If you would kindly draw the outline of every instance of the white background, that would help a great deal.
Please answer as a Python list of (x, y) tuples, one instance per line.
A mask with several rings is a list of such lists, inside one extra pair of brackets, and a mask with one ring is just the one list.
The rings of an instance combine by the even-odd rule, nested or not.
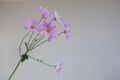
[[(24, 29), (25, 22), (24, 24), (24, 21), (29, 18), (39, 20), (41, 17), (39, 10), (39, 6), (41, 6), (45, 7), (52, 13), (56, 10), (62, 17), (63, 18), (63, 22), (68, 22), (71, 26), (71, 40), (67, 41), (65, 40), (65, 36), (63, 35), (58, 38), (58, 39), (42, 45), (29, 53), (36, 58), (42, 59), (51, 64), (56, 64), (60, 62), (63, 62), (63, 69), (59, 75), (56, 74), (55, 70), (40, 63), (29, 59), (26, 61), (21, 65), (19, 67), (17, 71), (13, 77), (12, 80), (120, 80), (120, 0), (39, 0), (33, 0), (35, 1), (29, 0), (23, 1), (17, 0), (0, 0), (0, 80), (7, 80), (17, 63), (20, 57), (19, 58), (18, 50), (18, 46), (22, 38), (25, 34), (28, 31)], [(60, 32), (63, 28), (62, 25), (57, 26)]]

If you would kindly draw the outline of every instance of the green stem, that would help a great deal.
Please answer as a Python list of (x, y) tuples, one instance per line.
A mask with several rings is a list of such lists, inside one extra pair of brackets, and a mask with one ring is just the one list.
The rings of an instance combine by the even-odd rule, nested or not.
[(29, 47), (30, 48), (35, 41), (39, 34), (39, 32), (34, 38), (30, 44)]
[(48, 39), (45, 40), (37, 45), (30, 50), (34, 49), (39, 46), (48, 41)]
[(28, 55), (28, 57), (29, 57), (34, 60), (40, 62), (45, 65), (49, 66), (50, 67), (57, 67), (54, 65), (52, 65), (45, 62), (42, 61), (44, 60), (40, 60)]
[(28, 36), (29, 32), (23, 37), (23, 38), (20, 43), (19, 48), (19, 54), (21, 57), (21, 46), (25, 38)]
[[(8, 80), (11, 80), (12, 77), (15, 73), (21, 62), (23, 58), (22, 55), (21, 57), (17, 64), (15, 68), (11, 74)], [(24, 53), (27, 54), (29, 51), (28, 50)]]
[(29, 46), (31, 39), (34, 33), (34, 31), (33, 31), (30, 36), (28, 42), (28, 46)]
[(43, 34), (35, 41), (37, 42), (34, 42), (30, 48), (31, 49), (36, 46), (39, 42), (45, 38), (45, 35)]
[(41, 22), (42, 21), (44, 17), (42, 17), (39, 22), (40, 24)]
[[(39, 46), (48, 41), (48, 39), (45, 40), (37, 45), (30, 50), (34, 49)], [(59, 36), (65, 32), (62, 32), (57, 35)]]
[(43, 64), (48, 66), (51, 67), (57, 67), (55, 65), (51, 65), (47, 63), (43, 62), (43, 60), (38, 61), (42, 63), (43, 63)]
[(16, 71), (19, 66), (21, 62), (21, 59), (20, 59), (15, 68), (10, 76), (8, 80), (11, 80), (12, 77)]
[(59, 36), (64, 33), (64, 31), (60, 33), (57, 35)]

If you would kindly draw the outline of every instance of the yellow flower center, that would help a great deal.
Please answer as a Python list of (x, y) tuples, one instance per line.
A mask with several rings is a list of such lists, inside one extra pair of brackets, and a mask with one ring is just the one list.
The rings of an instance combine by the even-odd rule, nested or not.
[(32, 29), (36, 28), (32, 25), (29, 27)]
[(46, 30), (49, 34), (51, 31), (50, 27), (46, 27)]

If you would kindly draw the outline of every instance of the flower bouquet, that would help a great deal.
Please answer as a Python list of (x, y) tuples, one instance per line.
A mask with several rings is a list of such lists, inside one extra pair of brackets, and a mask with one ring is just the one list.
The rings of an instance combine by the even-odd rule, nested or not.
[[(67, 35), (66, 36), (66, 40), (68, 40), (70, 37), (70, 32), (69, 25), (67, 23), (63, 23), (62, 20), (61, 16), (60, 16), (55, 10), (54, 15), (51, 15), (49, 11), (45, 8), (44, 7), (40, 7), (39, 10), (41, 14), (42, 17), (41, 18), (39, 21), (39, 22), (35, 20), (31, 19), (25, 20), (25, 27), (24, 27), (27, 31), (28, 29), (28, 31), (23, 38), (20, 43), (19, 48), (19, 52), (20, 58), (15, 68), (9, 77), (9, 79), (7, 80), (11, 80), (11, 79), (21, 63), (22, 63), (29, 58), (30, 58), (37, 61), (42, 63), (48, 66), (52, 67), (56, 69), (57, 74), (59, 74), (60, 70), (61, 72), (62, 67), (62, 63), (60, 63), (56, 65), (51, 65), (45, 62), (41, 59), (42, 60), (38, 59), (37, 59), (29, 55), (29, 52), (39, 46), (46, 42), (50, 42), (53, 39), (57, 39), (57, 37), (63, 34)], [(59, 34), (56, 28), (56, 24), (55, 26), (54, 22), (58, 22), (58, 23), (63, 25), (64, 26), (64, 30), (61, 32)], [(25, 51), (21, 51), (23, 50), (23, 46), (21, 45), (24, 45), (25, 49)]]

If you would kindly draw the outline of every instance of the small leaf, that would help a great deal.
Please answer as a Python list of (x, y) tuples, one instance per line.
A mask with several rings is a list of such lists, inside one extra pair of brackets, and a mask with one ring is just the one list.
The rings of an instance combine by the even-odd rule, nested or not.
[(27, 51), (28, 49), (28, 45), (25, 41), (25, 45)]

